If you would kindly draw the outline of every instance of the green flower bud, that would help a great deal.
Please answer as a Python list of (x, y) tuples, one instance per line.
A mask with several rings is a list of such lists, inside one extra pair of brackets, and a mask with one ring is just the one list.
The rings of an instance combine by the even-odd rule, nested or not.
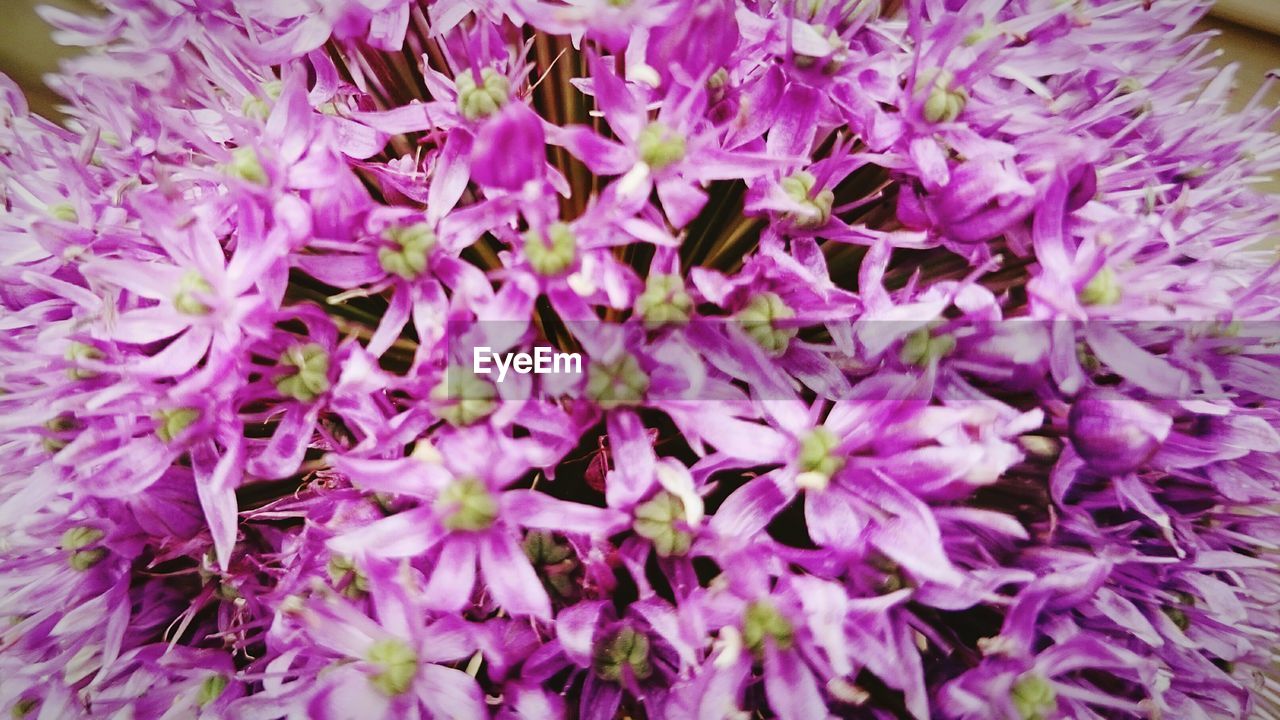
[(468, 426), (490, 415), (496, 407), (496, 389), (493, 384), (475, 375), (470, 369), (460, 366), (452, 366), (447, 369), (445, 378), (430, 392), (430, 399), (437, 404), (436, 415), (455, 427)]
[(536, 230), (527, 231), (524, 236), (524, 253), (534, 270), (544, 276), (558, 275), (572, 266), (576, 258), (577, 252), (576, 239), (570, 227), (562, 222), (556, 222), (547, 227), (545, 240)]
[(374, 642), (368, 652), (367, 660), (380, 669), (371, 679), (373, 685), (388, 696), (399, 696), (409, 691), (418, 672), (419, 662), (418, 656), (408, 644), (396, 638), (387, 638)]
[(490, 528), (497, 518), (499, 510), (497, 499), (482, 481), (474, 478), (459, 478), (445, 488), (436, 499), (435, 507), (444, 517), (443, 526), (452, 531), (480, 531)]
[(87, 526), (77, 526), (65, 531), (61, 538), (60, 545), (63, 550), (72, 551), (79, 550), (96, 544), (106, 535), (102, 530)]
[(103, 559), (107, 553), (105, 549), (94, 546), (105, 536), (104, 532), (98, 529), (86, 526), (78, 526), (68, 530), (62, 535), (60, 543), (62, 549), (68, 553), (68, 564), (77, 571), (84, 571), (95, 565)]
[(311, 402), (331, 388), (328, 376), (330, 362), (328, 353), (323, 346), (316, 343), (291, 346), (280, 358), (280, 364), (291, 369), (288, 373), (276, 377), (274, 382), (278, 391), (284, 396), (293, 398), (301, 402)]
[(952, 352), (956, 345), (956, 340), (952, 335), (948, 334), (933, 336), (929, 328), (920, 328), (907, 337), (901, 350), (900, 357), (903, 363), (924, 367), (928, 366)]
[(61, 221), (71, 223), (76, 223), (80, 220), (77, 212), (72, 204), (68, 202), (60, 202), (49, 206), (47, 210), (49, 215), (54, 218)]
[(395, 247), (381, 247), (378, 253), (379, 263), (386, 272), (411, 280), (421, 275), (428, 265), (428, 256), (436, 241), (436, 235), (428, 223), (418, 223), (410, 225), (390, 228), (383, 233), (383, 238)]
[(368, 592), (369, 587), (368, 578), (356, 567), (353, 559), (342, 555), (333, 555), (329, 560), (326, 566), (326, 573), (335, 587), (341, 587), (342, 594), (350, 598), (355, 599)]
[(523, 547), (526, 555), (533, 564), (538, 566), (553, 565), (560, 563), (570, 558), (572, 551), (568, 545), (556, 542), (552, 533), (545, 531), (530, 531), (524, 540)]
[(954, 74), (944, 69), (931, 69), (919, 72), (916, 87), (918, 93), (928, 92), (923, 111), (923, 116), (929, 123), (953, 122), (963, 111), (969, 99), (967, 92), (962, 88), (953, 88)]
[(833, 432), (824, 426), (818, 426), (802, 438), (798, 461), (801, 473), (819, 481), (813, 488), (820, 490), (825, 488), (831, 477), (845, 465), (846, 458), (831, 453), (840, 442)]
[(834, 200), (834, 192), (829, 188), (813, 193), (816, 182), (815, 176), (806, 171), (801, 171), (781, 180), (781, 186), (790, 198), (804, 208), (786, 214), (787, 219), (798, 228), (810, 229), (824, 226), (829, 222)]
[(707, 84), (708, 89), (713, 91), (721, 89), (727, 85), (729, 81), (729, 76), (728, 72), (725, 68), (721, 67), (714, 72), (708, 79)]
[(227, 175), (251, 183), (266, 186), (269, 181), (267, 175), (255, 150), (250, 147), (239, 147), (232, 151), (232, 162), (226, 166)]
[(106, 556), (106, 550), (101, 548), (77, 551), (71, 554), (69, 558), (69, 564), (75, 571), (85, 571), (97, 564)]
[(483, 68), (480, 72), (481, 84), (477, 86), (474, 74), (470, 70), (460, 73), (455, 79), (455, 86), (457, 91), (459, 112), (469, 120), (476, 120), (490, 115), (507, 104), (509, 97), (509, 79), (490, 68)]
[(687, 151), (685, 138), (661, 123), (653, 122), (642, 129), (636, 141), (640, 159), (655, 171), (663, 169), (683, 160)]
[(22, 698), (15, 703), (11, 710), (11, 716), (16, 720), (21, 720), (31, 714), (39, 705), (39, 700), (35, 698)]
[(245, 117), (259, 121), (265, 121), (270, 115), (274, 101), (278, 99), (282, 92), (282, 83), (278, 80), (271, 80), (262, 85), (262, 96), (252, 95), (246, 97), (241, 106), (242, 113)]
[(743, 617), (742, 633), (744, 645), (754, 653), (758, 654), (763, 651), (766, 641), (771, 639), (779, 649), (785, 650), (790, 648), (794, 642), (795, 632), (793, 624), (782, 615), (775, 606), (766, 601), (754, 601), (747, 606)]
[(68, 445), (65, 436), (83, 429), (84, 425), (72, 413), (62, 412), (44, 423), (45, 429), (57, 435), (56, 437), (46, 437), (41, 440), (45, 449), (50, 452), (56, 452)]
[(1112, 305), (1120, 300), (1122, 292), (1114, 272), (1109, 266), (1103, 266), (1091, 279), (1080, 292), (1079, 298), (1082, 303), (1088, 305)]
[[(93, 346), (75, 341), (68, 343), (67, 349), (64, 353), (64, 357), (68, 362), (76, 363), (86, 360), (94, 361), (103, 359), (103, 353)], [(81, 380), (96, 377), (97, 372), (76, 367), (72, 367), (67, 370), (68, 377), (73, 380)]]
[(196, 694), (196, 701), (198, 706), (203, 708), (219, 698), (230, 681), (225, 675), (219, 673), (215, 673), (207, 676), (202, 682)]
[(604, 410), (608, 410), (627, 405), (634, 405), (642, 402), (650, 381), (635, 356), (624, 352), (610, 362), (592, 362), (588, 369), (587, 396)]
[(207, 315), (212, 309), (199, 299), (197, 295), (209, 295), (213, 293), (213, 287), (195, 270), (189, 270), (180, 281), (178, 290), (173, 299), (173, 306), (182, 314), (194, 316)]
[(679, 556), (687, 553), (692, 543), (693, 537), (684, 524), (685, 516), (685, 508), (683, 502), (676, 496), (666, 491), (661, 491), (655, 497), (635, 507), (633, 529), (637, 534), (650, 540), (660, 557)]
[(155, 412), (152, 416), (156, 423), (155, 433), (164, 443), (169, 443), (179, 436), (197, 420), (201, 414), (200, 409), (188, 407), (162, 409)]
[(647, 636), (630, 627), (624, 627), (598, 641), (593, 651), (593, 668), (598, 676), (607, 681), (618, 682), (623, 678), (624, 668), (629, 669), (634, 679), (641, 680), (651, 677), (653, 669), (649, 658), (650, 648), (650, 641)]
[(1041, 676), (1028, 674), (1024, 676), (1015, 683), (1011, 691), (1011, 699), (1022, 720), (1046, 720), (1053, 715), (1057, 708), (1057, 702), (1056, 693), (1051, 683)]
[(646, 326), (652, 329), (669, 324), (682, 324), (688, 321), (693, 309), (693, 302), (686, 290), (680, 275), (656, 273), (648, 276), (645, 291), (636, 299), (635, 312), (645, 320)]
[(791, 339), (797, 334), (798, 328), (788, 325), (778, 326), (774, 324), (778, 321), (785, 321), (795, 317), (795, 313), (780, 296), (771, 292), (764, 292), (753, 297), (746, 307), (739, 311), (735, 316), (747, 334), (769, 353), (777, 355), (782, 354), (787, 348)]

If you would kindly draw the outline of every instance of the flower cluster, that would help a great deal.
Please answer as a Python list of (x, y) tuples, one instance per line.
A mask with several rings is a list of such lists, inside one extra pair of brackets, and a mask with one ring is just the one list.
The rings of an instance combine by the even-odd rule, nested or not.
[[(1280, 265), (1266, 239), (1277, 205), (1249, 185), (1280, 167), (1274, 108), (1225, 109), (1234, 71), (1209, 66), (1194, 0), (99, 0), (106, 13), (88, 18), (44, 8), (60, 43), (94, 48), (50, 80), (67, 101), (61, 124), (28, 113), (20, 90), (0, 76), (0, 707), (18, 717), (616, 718), (1234, 718), (1275, 709), (1268, 669), (1280, 634), (1280, 332)], [(456, 348), (465, 335), (500, 351), (541, 345), (582, 355), (580, 376), (474, 374)]]

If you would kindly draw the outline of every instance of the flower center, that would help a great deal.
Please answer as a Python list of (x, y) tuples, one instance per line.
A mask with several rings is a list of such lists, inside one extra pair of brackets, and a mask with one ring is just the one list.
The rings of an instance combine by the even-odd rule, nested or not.
[(577, 252), (576, 239), (570, 227), (562, 222), (556, 222), (547, 227), (545, 238), (535, 230), (527, 231), (524, 236), (524, 252), (535, 272), (545, 276), (558, 275), (570, 267), (575, 260)]
[(215, 673), (207, 676), (202, 682), (197, 692), (196, 699), (198, 706), (202, 708), (215, 701), (222, 693), (228, 684), (228, 679), (224, 674)]
[(480, 70), (481, 81), (478, 86), (473, 72), (467, 71), (460, 73), (455, 79), (455, 86), (457, 91), (459, 112), (468, 120), (475, 120), (489, 116), (508, 103), (510, 87), (509, 79), (490, 68), (484, 68)]
[(326, 566), (326, 572), (335, 588), (340, 588), (341, 593), (351, 599), (357, 599), (368, 591), (368, 578), (357, 568), (353, 559), (342, 555), (333, 555), (329, 560)]
[(826, 225), (830, 219), (834, 198), (834, 192), (826, 188), (815, 193), (816, 177), (807, 171), (801, 171), (781, 180), (781, 186), (786, 192), (789, 198), (802, 207), (787, 213), (786, 218), (796, 227), (806, 229), (816, 228)]
[(330, 361), (328, 353), (323, 346), (316, 343), (291, 346), (280, 358), (280, 364), (293, 369), (275, 378), (276, 389), (283, 395), (302, 402), (311, 402), (328, 390), (330, 386), (328, 375)]
[(638, 152), (641, 160), (653, 170), (661, 170), (679, 162), (684, 159), (686, 152), (686, 139), (659, 122), (652, 122), (642, 130), (637, 139)]
[(757, 295), (741, 310), (735, 316), (746, 333), (761, 347), (772, 354), (782, 354), (787, 348), (791, 339), (799, 331), (795, 327), (785, 325), (779, 328), (774, 322), (788, 320), (795, 317), (795, 313), (778, 294), (770, 292), (764, 292)]
[(1108, 266), (1103, 266), (1090, 280), (1079, 293), (1079, 300), (1086, 305), (1113, 305), (1120, 300), (1122, 292), (1114, 271)]
[(635, 532), (651, 541), (659, 555), (663, 557), (685, 555), (692, 544), (692, 534), (684, 528), (685, 510), (683, 502), (676, 496), (666, 491), (661, 491), (653, 498), (637, 507), (634, 512), (635, 519), (633, 525)]
[(173, 306), (182, 314), (194, 316), (207, 315), (212, 309), (202, 301), (199, 296), (207, 296), (213, 293), (213, 287), (195, 270), (189, 270), (183, 276), (180, 281), (178, 290), (173, 299)]
[(227, 175), (251, 183), (266, 186), (269, 181), (265, 170), (256, 151), (250, 147), (240, 147), (232, 150), (232, 160), (226, 167)]
[(633, 405), (642, 402), (650, 381), (635, 356), (629, 353), (623, 353), (610, 362), (592, 362), (588, 370), (587, 396), (603, 409), (607, 410), (626, 405)]
[[(76, 341), (71, 341), (64, 354), (64, 358), (73, 365), (85, 360), (96, 361), (104, 358), (103, 353), (93, 346)], [(99, 374), (95, 371), (72, 366), (66, 370), (68, 377), (73, 380), (81, 380), (95, 377)]]
[(459, 427), (470, 425), (490, 415), (496, 407), (496, 389), (493, 384), (478, 377), (467, 368), (460, 366), (450, 366), (446, 372), (446, 377), (434, 387), (430, 394), (430, 399), (437, 404), (436, 414), (450, 424)]
[(378, 667), (379, 671), (371, 677), (371, 682), (376, 688), (390, 696), (397, 696), (409, 691), (418, 670), (419, 659), (413, 649), (401, 640), (394, 638), (387, 638), (375, 642), (370, 646), (367, 657), (369, 662)]
[(934, 336), (929, 328), (921, 328), (908, 335), (902, 346), (900, 358), (905, 364), (927, 367), (953, 351), (956, 345), (956, 339), (950, 334)]
[(649, 659), (650, 649), (650, 640), (646, 635), (630, 627), (625, 627), (607, 635), (597, 642), (593, 655), (593, 668), (598, 676), (606, 680), (616, 682), (621, 680), (625, 671), (629, 671), (634, 679), (641, 680), (651, 677), (653, 669)]
[(921, 71), (917, 78), (917, 92), (928, 92), (923, 111), (923, 118), (931, 123), (952, 122), (963, 112), (969, 97), (964, 88), (953, 88), (954, 74), (945, 69), (937, 68)]
[(823, 425), (815, 428), (802, 438), (798, 460), (801, 476), (799, 480), (802, 486), (821, 491), (826, 488), (834, 474), (845, 465), (845, 458), (832, 453), (840, 442), (833, 432)]
[(1045, 720), (1053, 715), (1057, 707), (1056, 693), (1051, 683), (1043, 677), (1038, 675), (1026, 675), (1017, 681), (1011, 691), (1011, 699), (1020, 716), (1024, 720)]
[(677, 274), (651, 274), (646, 281), (646, 288), (636, 301), (635, 312), (643, 318), (647, 326), (652, 329), (667, 324), (682, 324), (688, 321), (693, 307), (692, 300), (686, 291), (683, 281)]
[(409, 280), (416, 278), (427, 268), (428, 256), (436, 241), (435, 233), (427, 223), (416, 223), (408, 226), (390, 228), (383, 233), (383, 238), (392, 245), (379, 248), (378, 256), (380, 265), (384, 271)]
[(189, 407), (179, 407), (181, 408), (163, 409), (157, 410), (152, 416), (156, 424), (155, 433), (164, 443), (169, 443), (179, 436), (197, 420), (201, 414), (200, 409)]
[(496, 520), (498, 513), (498, 501), (484, 483), (476, 478), (460, 478), (445, 488), (438, 497), (435, 504), (437, 509), (444, 515), (443, 525), (451, 531), (479, 531), (489, 529)]
[(61, 202), (48, 206), (48, 214), (55, 219), (69, 223), (74, 223), (78, 222), (79, 218), (78, 214), (73, 205), (68, 202)]
[(60, 544), (62, 549), (68, 553), (68, 563), (74, 570), (83, 571), (95, 565), (105, 557), (106, 549), (94, 546), (106, 535), (102, 530), (86, 526), (77, 526), (66, 531), (62, 536)]
[(282, 83), (278, 80), (271, 80), (261, 85), (262, 95), (253, 95), (246, 97), (241, 106), (242, 114), (247, 118), (259, 121), (265, 121), (270, 115), (274, 101), (278, 99), (282, 92)]
[(793, 624), (783, 616), (775, 606), (767, 601), (760, 600), (749, 603), (744, 613), (742, 634), (744, 645), (754, 653), (758, 654), (763, 651), (766, 641), (772, 640), (779, 649), (787, 650), (793, 645), (795, 632)]

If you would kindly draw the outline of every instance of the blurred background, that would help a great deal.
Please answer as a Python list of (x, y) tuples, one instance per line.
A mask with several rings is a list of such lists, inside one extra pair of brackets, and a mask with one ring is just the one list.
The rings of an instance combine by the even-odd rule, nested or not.
[[(35, 6), (45, 4), (72, 10), (92, 12), (92, 0), (0, 0), (0, 9), (4, 14), (0, 24), (0, 71), (12, 77), (26, 92), (33, 109), (45, 115), (55, 114), (56, 98), (45, 86), (41, 76), (56, 68), (59, 58), (75, 53), (79, 49), (59, 47), (51, 40), (49, 27), (36, 15)], [(1241, 66), (1237, 79), (1236, 106), (1242, 106), (1263, 80), (1267, 71), (1280, 67), (1280, 0), (1218, 0), (1211, 15), (1202, 24), (1204, 29), (1218, 31), (1212, 45), (1220, 52), (1219, 65), (1237, 61)], [(1270, 103), (1280, 103), (1280, 86), (1270, 93)]]

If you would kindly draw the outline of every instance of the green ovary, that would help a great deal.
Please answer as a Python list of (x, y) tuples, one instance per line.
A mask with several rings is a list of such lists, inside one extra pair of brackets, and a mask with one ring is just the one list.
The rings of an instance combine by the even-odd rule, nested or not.
[(378, 257), (381, 268), (388, 273), (410, 280), (419, 276), (427, 269), (429, 253), (436, 243), (435, 233), (427, 223), (418, 223), (408, 226), (391, 228), (383, 233), (383, 238), (391, 245), (379, 248)]
[(588, 370), (587, 396), (605, 410), (613, 409), (621, 406), (638, 404), (642, 401), (651, 381), (633, 354), (624, 353), (612, 361), (603, 363), (592, 362)]
[(636, 507), (634, 515), (633, 529), (637, 534), (650, 540), (661, 557), (680, 556), (687, 553), (692, 543), (692, 534), (682, 527), (685, 516), (685, 508), (683, 503), (677, 496), (662, 490), (654, 498)]
[(744, 613), (742, 631), (744, 645), (754, 653), (758, 654), (763, 651), (766, 641), (772, 640), (779, 649), (789, 649), (794, 642), (795, 632), (793, 624), (783, 616), (775, 606), (766, 601), (756, 601), (749, 604)]
[(155, 433), (164, 443), (169, 443), (179, 436), (201, 416), (199, 409), (187, 407), (167, 409), (159, 410), (152, 414), (156, 424)]
[(434, 387), (430, 394), (430, 399), (437, 404), (436, 414), (451, 425), (458, 427), (468, 426), (475, 423), (491, 414), (496, 407), (496, 389), (493, 384), (478, 377), (468, 369), (460, 366), (451, 366), (446, 373), (446, 378)]
[(647, 636), (629, 627), (624, 627), (616, 632), (606, 636), (596, 644), (593, 655), (593, 668), (598, 676), (605, 680), (616, 682), (622, 680), (624, 669), (629, 669), (634, 679), (641, 680), (651, 677), (653, 669), (649, 658), (650, 650), (650, 641)]
[(798, 228), (807, 229), (822, 227), (829, 222), (834, 201), (834, 192), (826, 188), (815, 193), (816, 177), (807, 171), (801, 171), (781, 180), (781, 186), (791, 200), (802, 206), (802, 209), (789, 212), (786, 216), (789, 221)]
[(1011, 691), (1011, 699), (1020, 716), (1024, 720), (1046, 720), (1053, 715), (1057, 708), (1057, 702), (1056, 693), (1051, 683), (1046, 679), (1038, 675), (1026, 675), (1017, 681)]
[(487, 117), (506, 105), (509, 99), (510, 85), (508, 79), (490, 68), (484, 68), (480, 71), (481, 83), (477, 85), (474, 74), (469, 70), (461, 73), (454, 79), (457, 92), (459, 112), (470, 121)]
[(654, 122), (646, 126), (639, 135), (636, 142), (640, 159), (653, 170), (662, 170), (683, 160), (687, 151), (685, 138), (661, 123)]
[(550, 225), (546, 230), (545, 237), (533, 229), (524, 234), (524, 253), (535, 272), (545, 276), (553, 276), (562, 273), (573, 265), (577, 255), (577, 245), (575, 236), (568, 224), (557, 222)]
[(419, 667), (419, 660), (412, 648), (402, 641), (394, 638), (387, 638), (373, 643), (368, 652), (367, 660), (378, 668), (378, 672), (370, 678), (373, 685), (388, 696), (402, 695), (410, 690)]
[(496, 520), (499, 508), (497, 500), (481, 480), (473, 478), (461, 478), (456, 480), (442, 491), (435, 501), (435, 507), (444, 516), (443, 523), (446, 528), (452, 531), (480, 531), (490, 528)]
[(283, 395), (302, 402), (311, 402), (328, 390), (330, 386), (328, 375), (330, 361), (328, 353), (321, 344), (309, 343), (304, 345), (293, 346), (282, 355), (279, 364), (292, 370), (275, 378), (276, 389)]
[(797, 328), (784, 325), (778, 326), (777, 322), (793, 319), (796, 314), (779, 295), (771, 292), (765, 292), (757, 295), (741, 310), (735, 316), (746, 333), (761, 347), (773, 355), (782, 354), (787, 348), (791, 340), (798, 332)]
[(686, 291), (683, 281), (678, 275), (666, 274), (652, 274), (647, 278), (645, 291), (636, 299), (635, 312), (644, 319), (647, 327), (654, 328), (669, 324), (682, 324), (688, 321), (693, 309), (692, 299)]

